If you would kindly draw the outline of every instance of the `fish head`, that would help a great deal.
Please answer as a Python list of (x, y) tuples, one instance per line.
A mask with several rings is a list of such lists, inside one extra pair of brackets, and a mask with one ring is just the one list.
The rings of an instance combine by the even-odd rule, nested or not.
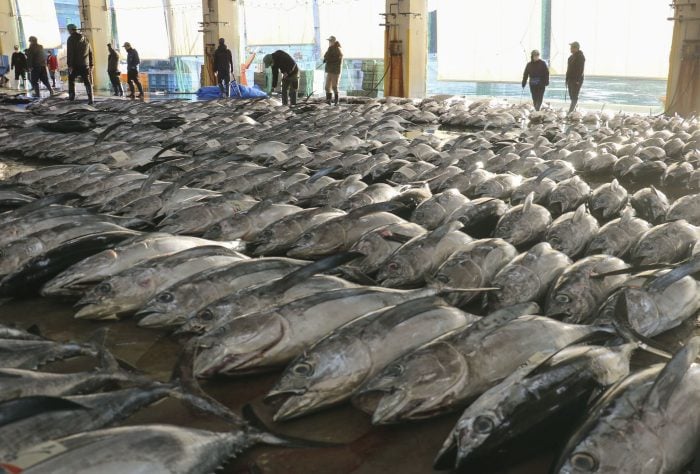
[(494, 310), (530, 301), (536, 301), (540, 292), (542, 291), (542, 285), (538, 275), (526, 266), (520, 265), (508, 265), (501, 270), (494, 278), (492, 286), (500, 288), (489, 293), (489, 305)]
[(611, 474), (625, 472), (647, 474), (667, 472), (665, 468), (668, 461), (663, 451), (663, 445), (651, 432), (645, 437), (645, 442), (639, 443), (641, 435), (631, 436), (627, 433), (636, 433), (649, 430), (638, 417), (633, 417), (618, 419), (612, 419), (608, 416), (604, 416), (586, 432), (582, 433), (571, 441), (557, 463), (557, 468), (551, 472), (566, 474)]
[(196, 307), (201, 300), (198, 293), (195, 285), (184, 285), (174, 289), (170, 288), (160, 292), (152, 298), (136, 313), (136, 317), (140, 317), (138, 325), (142, 327), (167, 327), (182, 324), (186, 316), (189, 312), (189, 308)]
[(588, 322), (586, 319), (597, 310), (597, 301), (591, 289), (589, 279), (577, 277), (573, 276), (569, 277), (562, 276), (552, 288), (547, 297), (545, 304), (545, 315), (558, 315), (557, 319), (562, 319), (568, 323), (578, 324)]
[(289, 365), (279, 381), (267, 395), (265, 400), (278, 406), (274, 417), (275, 421), (288, 420), (348, 398), (371, 374), (372, 360), (369, 349), (359, 338), (334, 332), (309, 352), (305, 352)]
[(402, 252), (404, 253), (392, 255), (381, 267), (377, 276), (377, 280), (380, 281), (382, 286), (391, 288), (398, 287), (409, 286), (417, 282), (421, 278), (421, 274), (416, 268), (410, 252)]
[[(593, 324), (609, 324), (621, 317), (625, 317), (630, 326), (637, 332), (645, 336), (649, 337), (657, 334), (663, 330), (663, 320), (664, 316), (661, 312), (652, 294), (641, 288), (627, 287), (614, 292), (603, 304), (600, 308)], [(626, 298), (627, 311), (627, 315), (616, 315), (616, 308), (617, 302), (620, 297)]]
[(344, 247), (346, 238), (346, 232), (344, 226), (339, 222), (329, 222), (310, 229), (302, 234), (294, 243), (292, 247), (287, 253), (288, 256), (294, 258), (307, 258), (334, 253)]
[(244, 213), (238, 213), (232, 217), (224, 219), (216, 223), (207, 229), (203, 236), (204, 239), (221, 240), (232, 240), (244, 237), (251, 229), (251, 219)]
[(353, 399), (353, 404), (367, 413), (372, 413), (372, 424), (387, 424), (402, 421), (428, 418), (447, 411), (447, 407), (468, 382), (469, 368), (464, 356), (446, 341), (436, 341), (398, 359), (364, 384), (356, 393)]
[(0, 249), (0, 276), (13, 272), (19, 268), (25, 261), (41, 253), (44, 248), (43, 243), (38, 239), (30, 237), (12, 243)]
[(661, 234), (652, 232), (644, 235), (633, 247), (631, 251), (631, 264), (637, 266), (642, 265), (646, 265), (664, 262), (670, 263), (668, 259), (672, 257), (675, 253), (676, 244), (671, 236)]
[[(228, 312), (232, 305), (227, 305), (224, 310), (215, 303), (214, 303), (196, 312), (196, 314), (187, 320), (176, 332), (179, 334), (204, 334), (214, 327), (221, 318), (227, 314), (239, 314)], [(236, 312), (236, 307), (231, 310)], [(235, 305), (235, 301), (231, 304)]]
[(195, 347), (194, 372), (197, 377), (209, 377), (223, 373), (246, 373), (265, 366), (270, 357), (274, 358), (274, 348), (279, 344), (283, 343), (288, 333), (288, 326), (285, 319), (275, 312), (253, 313), (222, 322), (194, 340)]
[(392, 233), (390, 229), (384, 229), (377, 231), (369, 232), (353, 245), (350, 250), (358, 252), (364, 255), (350, 265), (356, 266), (366, 273), (371, 273), (377, 270), (393, 253), (401, 244), (387, 239)]
[(74, 318), (99, 319), (110, 318), (124, 312), (137, 309), (135, 305), (143, 294), (151, 294), (157, 289), (151, 272), (144, 272), (135, 280), (123, 278), (109, 278), (88, 289), (83, 296), (74, 306), (79, 309), (75, 314)]

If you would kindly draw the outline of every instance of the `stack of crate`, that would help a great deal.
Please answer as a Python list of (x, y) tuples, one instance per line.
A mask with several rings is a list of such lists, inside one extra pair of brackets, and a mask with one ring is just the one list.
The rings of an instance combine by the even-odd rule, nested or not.
[(384, 65), (383, 60), (363, 60), (361, 65), (362, 77), (362, 90), (348, 90), (346, 95), (354, 96), (377, 97), (379, 91), (383, 90)]

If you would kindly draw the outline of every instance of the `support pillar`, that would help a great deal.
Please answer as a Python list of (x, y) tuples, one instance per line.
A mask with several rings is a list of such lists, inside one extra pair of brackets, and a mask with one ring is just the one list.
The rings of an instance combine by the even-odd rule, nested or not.
[(111, 26), (109, 4), (109, 0), (80, 0), (79, 3), (81, 24), (80, 29), (81, 33), (86, 36), (90, 43), (92, 49), (94, 66), (93, 72), (94, 90), (110, 90), (110, 83), (107, 71), (108, 50), (106, 45), (111, 42)]
[(425, 97), (426, 91), (428, 46), (427, 41), (427, 0), (386, 0), (385, 27), (385, 67), (388, 71), (385, 77), (384, 84), (385, 96), (421, 98)]
[(670, 20), (674, 21), (673, 37), (670, 58), (665, 109), (665, 113), (671, 115), (676, 113), (682, 116), (689, 117), (700, 113), (700, 0), (674, 0), (672, 6), (674, 10), (674, 16)]
[(203, 12), (202, 28), (204, 43), (204, 70), (202, 76), (202, 85), (216, 85), (213, 67), (213, 54), (217, 46), (219, 37), (224, 39), (233, 56), (234, 76), (238, 82), (240, 78), (240, 64), (241, 60), (240, 49), (242, 32), (239, 26), (239, 10), (242, 2), (235, 0), (202, 0)]
[(14, 0), (0, 0), (0, 55), (12, 56), (14, 45), (19, 45), (19, 36), (17, 23), (17, 19)]

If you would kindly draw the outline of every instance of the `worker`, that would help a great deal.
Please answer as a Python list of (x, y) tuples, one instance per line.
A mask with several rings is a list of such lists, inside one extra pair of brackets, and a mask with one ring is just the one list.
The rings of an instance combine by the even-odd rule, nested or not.
[(140, 59), (137, 50), (131, 46), (130, 42), (125, 42), (123, 46), (127, 51), (127, 79), (130, 90), (129, 98), (135, 98), (135, 93), (134, 84), (135, 84), (139, 92), (138, 98), (143, 98), (143, 88), (140, 82), (138, 67), (140, 63)]
[(54, 55), (52, 50), (48, 50), (47, 57), (47, 65), (49, 73), (49, 77), (51, 78), (52, 82), (52, 87), (54, 88), (56, 87), (55, 78), (56, 71), (58, 70), (58, 61), (56, 56)]
[(289, 102), (291, 106), (296, 105), (297, 92), (299, 84), (299, 70), (295, 61), (289, 54), (281, 50), (278, 50), (273, 53), (264, 56), (263, 60), (264, 66), (272, 68), (272, 89), (276, 88), (278, 81), (278, 72), (282, 71), (282, 79), (281, 83), (282, 91), (282, 102), (284, 106)]
[(92, 52), (90, 44), (86, 37), (77, 32), (77, 25), (70, 24), (66, 27), (70, 34), (67, 43), (67, 57), (69, 92), (69, 100), (75, 100), (75, 78), (81, 77), (85, 86), (88, 99), (88, 104), (93, 104), (92, 71), (94, 65)]
[(16, 87), (19, 91), (20, 87), (26, 89), (26, 83), (27, 61), (26, 56), (19, 50), (19, 46), (15, 45), (14, 47), (14, 51), (11, 58), (11, 69), (14, 68), (15, 74)]
[[(331, 97), (333, 97), (333, 103), (338, 106), (339, 95), (338, 92), (338, 84), (341, 72), (343, 54), (342, 53), (340, 43), (337, 41), (335, 36), (331, 36), (328, 38), (329, 46), (324, 55), (325, 70), (326, 76), (325, 84), (326, 102), (329, 106), (331, 103)], [(331, 88), (333, 92), (333, 96), (331, 94)]]
[(124, 94), (123, 88), (120, 79), (119, 63), (120, 57), (119, 53), (114, 49), (110, 43), (107, 44), (108, 52), (108, 66), (107, 70), (110, 81), (114, 89), (113, 96), (123, 96)]
[(38, 44), (38, 40), (35, 36), (31, 36), (28, 38), (30, 46), (27, 50), (27, 62), (31, 72), (30, 74), (32, 87), (36, 98), (40, 97), (39, 81), (41, 81), (48, 90), (50, 94), (54, 94), (48, 79), (47, 66), (47, 59), (42, 45)]
[(522, 87), (524, 88), (529, 79), (530, 89), (534, 107), (536, 111), (539, 111), (542, 104), (545, 89), (549, 84), (549, 71), (546, 62), (540, 59), (540, 54), (538, 50), (531, 51), (531, 60), (527, 64), (524, 71), (522, 81)]
[(566, 84), (571, 101), (569, 112), (570, 113), (574, 110), (577, 104), (581, 87), (583, 82), (584, 76), (585, 57), (580, 48), (579, 42), (575, 41), (570, 44), (570, 49), (571, 55), (569, 56), (566, 74)]
[(230, 97), (230, 86), (231, 76), (233, 73), (233, 60), (231, 51), (226, 47), (224, 38), (219, 38), (219, 45), (214, 53), (214, 65), (215, 73), (217, 76), (217, 83), (223, 97)]

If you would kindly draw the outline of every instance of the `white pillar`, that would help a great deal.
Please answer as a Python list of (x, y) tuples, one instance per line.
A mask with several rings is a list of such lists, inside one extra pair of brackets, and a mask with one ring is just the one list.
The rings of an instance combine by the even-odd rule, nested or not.
[(19, 45), (19, 38), (16, 12), (14, 6), (14, 0), (0, 0), (0, 55), (12, 56), (14, 45)]
[(677, 114), (687, 117), (700, 113), (700, 0), (676, 0), (672, 5), (674, 9), (674, 24), (672, 44), (670, 56), (665, 110), (667, 114)]
[(235, 77), (238, 81), (240, 74), (240, 65), (241, 61), (240, 52), (241, 37), (242, 33), (239, 28), (239, 9), (241, 2), (234, 0), (202, 0), (203, 21), (202, 25), (204, 44), (204, 72), (202, 76), (203, 85), (214, 85), (215, 81), (213, 73), (212, 55), (217, 46), (219, 38), (224, 38), (228, 47), (232, 52)]
[(426, 93), (427, 67), (427, 0), (386, 0), (386, 6), (385, 67), (389, 67), (384, 83), (385, 96), (398, 96), (420, 98), (424, 97)]
[(93, 74), (94, 90), (110, 90), (110, 85), (109, 77), (107, 73), (107, 64), (108, 52), (106, 44), (112, 42), (111, 33), (111, 28), (109, 7), (108, 0), (80, 0), (79, 4), (81, 23), (81, 33), (85, 35), (88, 39), (92, 48), (94, 65)]

